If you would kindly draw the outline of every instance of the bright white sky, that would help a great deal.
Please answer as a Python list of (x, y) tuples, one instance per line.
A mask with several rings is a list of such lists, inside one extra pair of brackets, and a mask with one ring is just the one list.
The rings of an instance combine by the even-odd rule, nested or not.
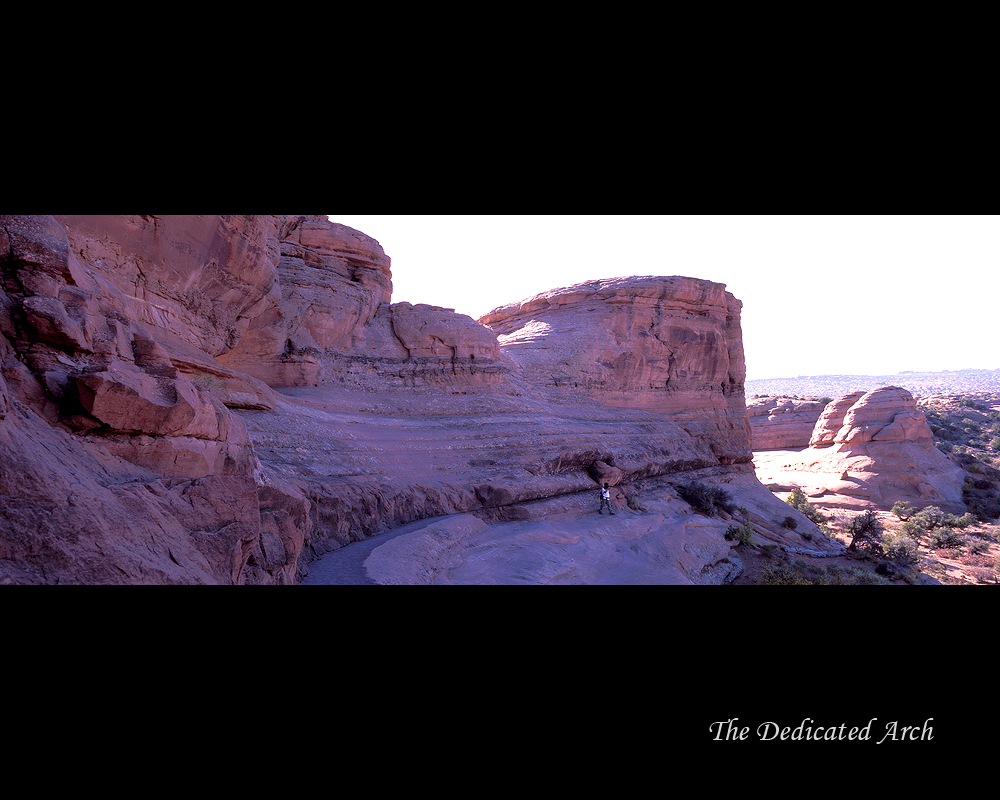
[(906, 370), (1000, 369), (996, 325), (1000, 308), (1000, 215), (388, 215), (384, 216), (330, 215), (330, 220), (348, 225), (378, 240), (392, 260), (393, 302), (427, 303), (452, 308), (475, 319), (493, 308), (549, 290), (593, 279), (633, 275), (679, 275), (718, 281), (744, 303), (742, 319), (749, 380), (831, 374), (893, 374)]

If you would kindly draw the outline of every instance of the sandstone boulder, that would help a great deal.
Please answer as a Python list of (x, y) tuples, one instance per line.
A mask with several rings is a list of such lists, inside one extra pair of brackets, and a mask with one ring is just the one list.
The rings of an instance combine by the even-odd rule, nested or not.
[(105, 442), (72, 435), (48, 423), (18, 400), (11, 400), (7, 415), (0, 422), (0, 584), (229, 584), (297, 582), (298, 554), (309, 532), (306, 500), (287, 495), (278, 482), (261, 489), (251, 477), (210, 475), (200, 478), (167, 478), (112, 455)]
[(800, 487), (810, 496), (829, 506), (890, 509), (896, 502), (905, 501), (919, 507), (934, 505), (953, 513), (965, 513), (963, 495), (964, 471), (933, 445), (933, 438), (925, 417), (908, 391), (897, 387), (884, 387), (868, 393), (854, 393), (831, 403), (817, 423), (811, 447), (799, 453), (782, 453), (777, 460), (758, 455), (758, 473), (765, 482), (784, 488)]
[(392, 325), (395, 336), (407, 351), (409, 357), (427, 357), (453, 359), (496, 360), (500, 354), (496, 337), (490, 330), (465, 315), (457, 314), (453, 310), (422, 304), (401, 303), (391, 306)]
[(814, 429), (808, 443), (808, 447), (824, 447), (834, 444), (838, 434), (843, 426), (847, 414), (854, 405), (866, 394), (860, 391), (840, 397), (828, 404), (816, 422)]
[(74, 381), (80, 404), (95, 421), (89, 432), (99, 431), (103, 445), (118, 456), (165, 476), (200, 477), (210, 475), (252, 474), (255, 464), (244, 423), (209, 393), (183, 377), (155, 376), (134, 371), (112, 369), (107, 371), (80, 375)]
[(625, 476), (621, 469), (611, 466), (602, 461), (595, 461), (589, 471), (591, 476), (599, 486), (617, 486), (622, 482)]

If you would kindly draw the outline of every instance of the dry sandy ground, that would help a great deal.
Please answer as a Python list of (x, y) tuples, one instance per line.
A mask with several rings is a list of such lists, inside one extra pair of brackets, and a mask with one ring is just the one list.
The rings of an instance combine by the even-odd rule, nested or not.
[[(970, 542), (976, 538), (989, 543), (988, 549), (982, 554), (971, 554), (967, 548), (953, 549), (930, 549), (924, 541), (920, 543), (920, 561), (913, 572), (917, 584), (969, 585), (983, 583), (976, 571), (991, 570), (1000, 553), (1000, 543), (989, 541), (996, 526), (981, 525), (971, 527), (964, 532)], [(784, 462), (801, 463), (800, 451), (766, 451), (754, 453), (757, 477), (766, 484), (810, 486), (810, 473), (782, 470)], [(809, 500), (830, 519), (830, 526), (845, 544), (850, 543), (845, 531), (851, 520), (861, 512), (828, 505), (818, 500)], [(746, 574), (736, 581), (736, 585), (746, 585), (754, 582), (754, 572), (758, 574), (767, 561), (751, 557), (744, 560), (748, 568)], [(885, 531), (889, 533), (901, 531), (902, 522), (887, 511), (879, 511), (878, 515)], [(856, 560), (843, 560), (844, 565), (871, 566)], [(778, 491), (775, 495), (784, 500), (790, 493)], [(906, 580), (896, 580), (897, 585), (909, 585)], [(838, 559), (828, 559), (825, 564), (838, 563)], [(760, 562), (755, 566), (751, 563), (755, 560)]]

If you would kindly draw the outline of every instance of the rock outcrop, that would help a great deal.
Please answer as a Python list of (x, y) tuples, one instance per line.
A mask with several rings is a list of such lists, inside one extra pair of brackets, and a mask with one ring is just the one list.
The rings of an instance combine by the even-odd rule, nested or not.
[[(322, 554), (415, 521), (447, 516), (480, 521), (460, 529), (481, 545), (507, 535), (504, 525), (578, 519), (603, 479), (614, 485), (633, 554), (618, 564), (606, 538), (583, 537), (571, 556), (577, 571), (524, 571), (533, 581), (726, 583), (739, 572), (739, 560), (725, 536), (728, 520), (674, 522), (693, 513), (670, 486), (696, 478), (731, 489), (761, 537), (788, 547), (806, 544), (813, 530), (804, 516), (796, 534), (776, 524), (789, 511), (754, 478), (745, 401), (739, 302), (719, 284), (687, 278), (637, 278), (590, 282), (496, 310), (483, 323), (431, 304), (391, 303), (391, 262), (375, 239), (320, 216), (0, 216), (0, 581), (24, 583), (299, 583)], [(503, 580), (504, 549), (495, 540), (493, 567), (439, 574), (440, 582)], [(530, 561), (555, 541), (541, 530), (518, 533), (520, 555)], [(379, 570), (397, 577), (408, 570), (382, 552)], [(809, 547), (831, 550), (834, 545), (815, 535)]]
[(797, 454), (784, 452), (772, 460), (765, 454), (758, 454), (758, 472), (765, 482), (785, 488), (800, 487), (808, 496), (834, 507), (891, 509), (896, 502), (905, 501), (919, 507), (934, 505), (952, 513), (965, 513), (962, 490), (964, 479), (963, 470), (933, 446), (933, 436), (923, 413), (910, 393), (900, 387), (884, 387), (871, 392), (848, 395), (829, 404), (817, 422), (809, 448)]
[(779, 397), (764, 397), (747, 400), (747, 407), (752, 438), (752, 447), (753, 451), (772, 450), (801, 449), (809, 446), (817, 421), (826, 408), (826, 404), (816, 401)]
[(677, 421), (693, 435), (711, 443), (712, 450), (723, 463), (747, 463), (750, 459), (750, 436), (743, 388), (746, 372), (741, 326), (742, 303), (717, 283), (681, 277), (635, 277), (593, 281), (540, 294), (522, 302), (497, 308), (479, 320), (496, 333), (503, 351), (534, 385), (565, 396), (590, 398), (606, 405), (655, 411)]

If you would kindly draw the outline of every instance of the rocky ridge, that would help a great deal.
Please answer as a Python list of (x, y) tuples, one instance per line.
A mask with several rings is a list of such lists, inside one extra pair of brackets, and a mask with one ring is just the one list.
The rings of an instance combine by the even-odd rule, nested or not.
[[(797, 534), (776, 523), (789, 511), (754, 478), (746, 411), (739, 302), (719, 284), (687, 278), (640, 278), (584, 283), (499, 309), (479, 322), (436, 305), (391, 304), (391, 262), (375, 239), (319, 216), (133, 217), (0, 216), (0, 580), (23, 583), (298, 583), (321, 555), (400, 526), (441, 517), (448, 553), (395, 537), (393, 549), (371, 553), (383, 582), (635, 582), (724, 583), (740, 572), (739, 553), (725, 536), (730, 519), (696, 516), (672, 487), (696, 479), (727, 487), (760, 537), (784, 546), (836, 550), (803, 516)], [(619, 516), (594, 528), (590, 507), (598, 478), (614, 477)]]

